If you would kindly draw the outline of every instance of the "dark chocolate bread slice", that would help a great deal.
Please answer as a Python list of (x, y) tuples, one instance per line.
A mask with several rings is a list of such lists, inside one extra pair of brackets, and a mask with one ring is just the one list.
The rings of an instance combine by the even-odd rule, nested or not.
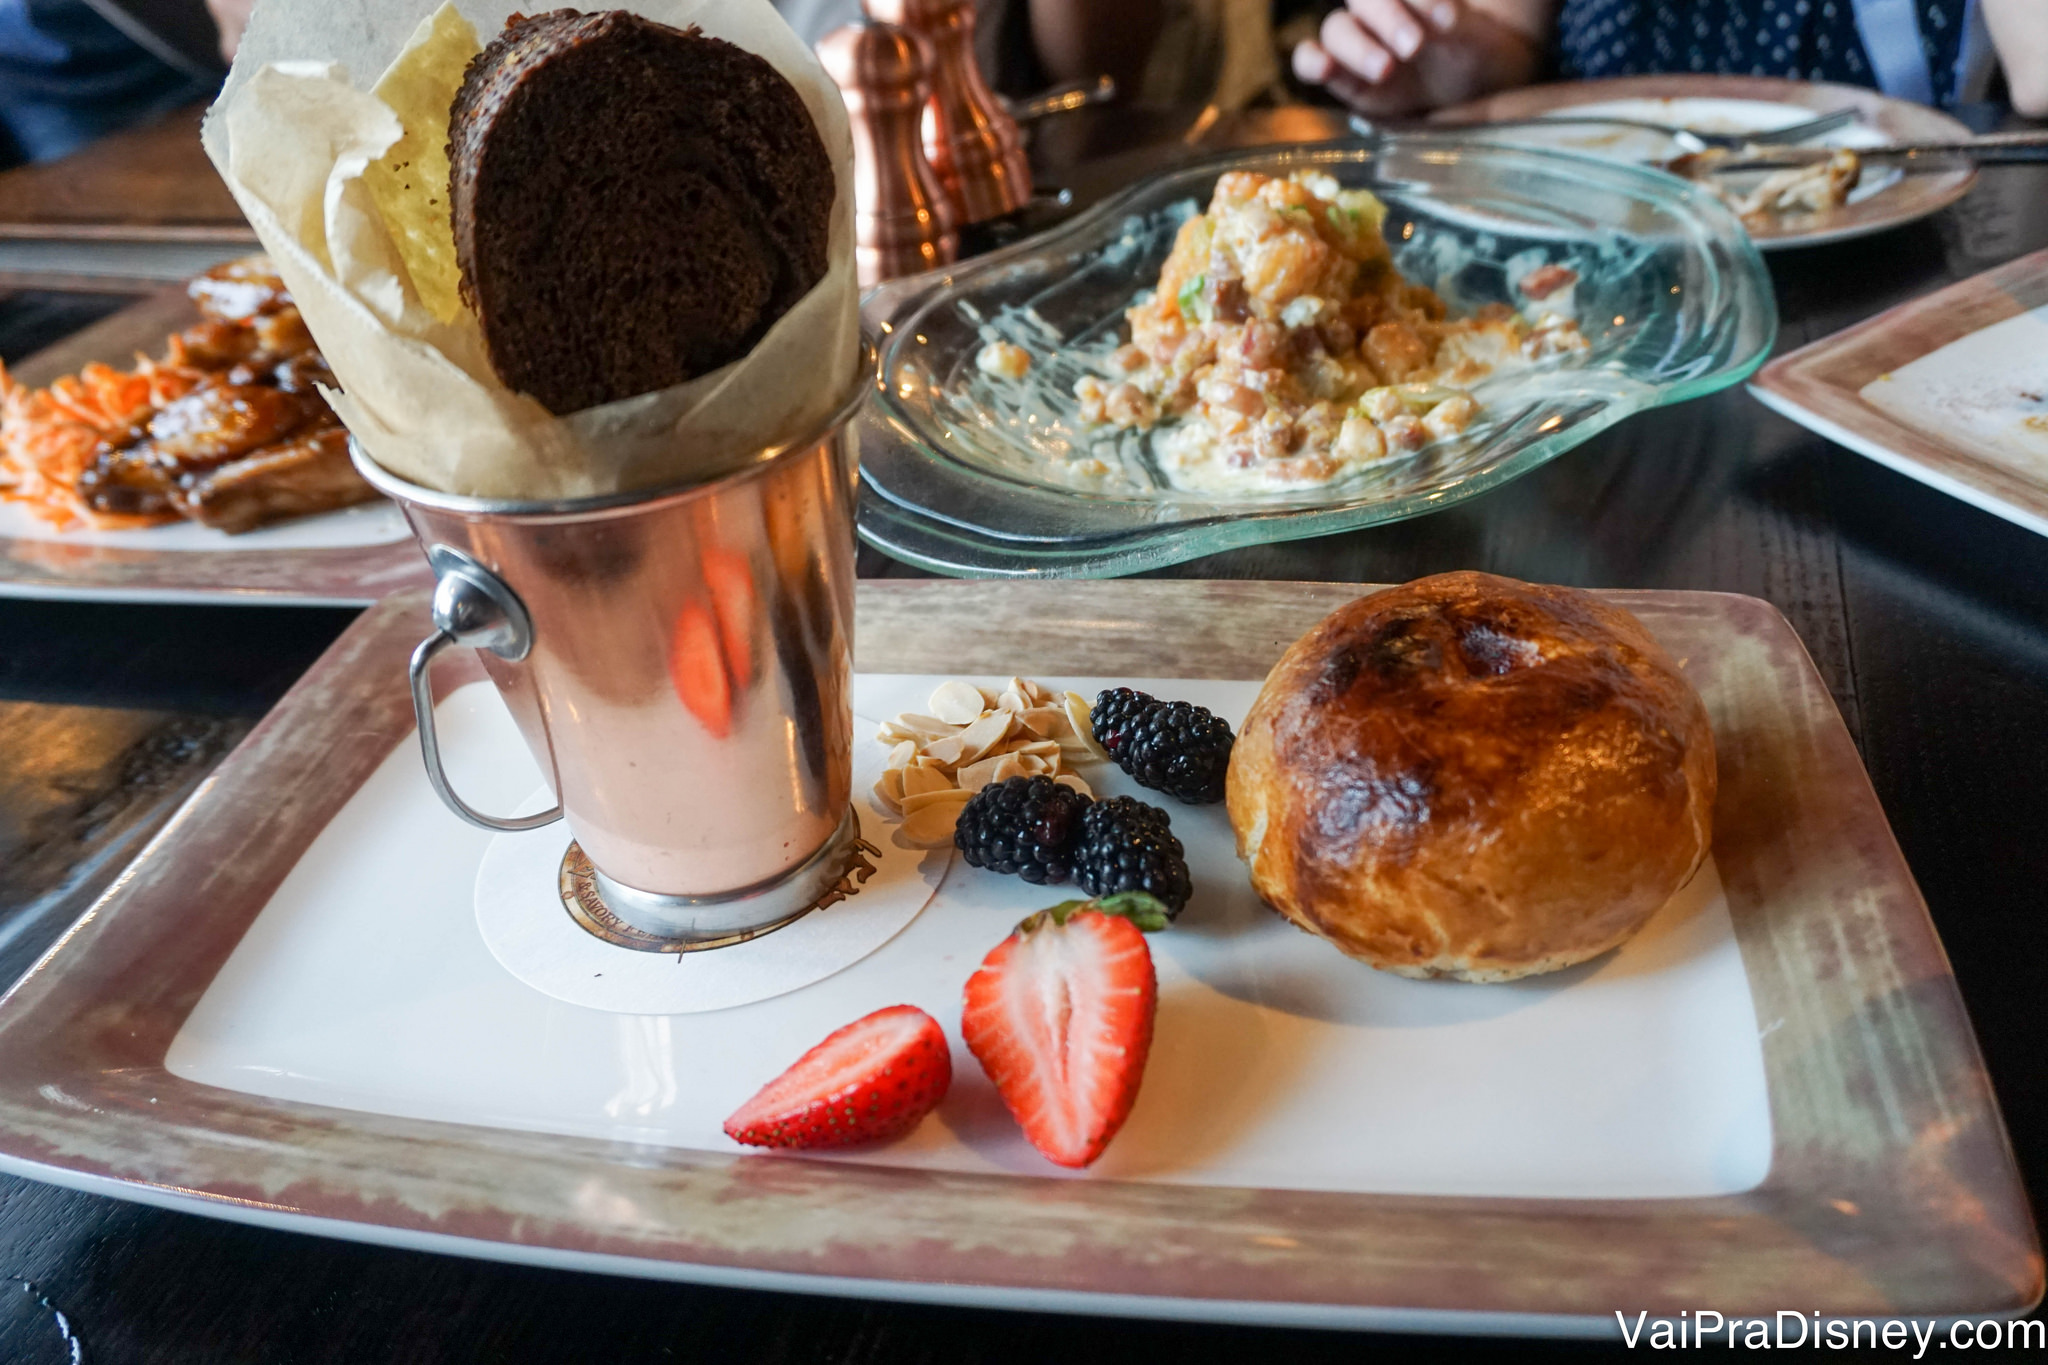
[(824, 274), (835, 181), (831, 160), (799, 94), (769, 63), (727, 42), (625, 13), (561, 10), (511, 22), (471, 63), (451, 111), (449, 140), (453, 226), (464, 297), (478, 317), (493, 365), (502, 380), (560, 415), (683, 382), (741, 357)]

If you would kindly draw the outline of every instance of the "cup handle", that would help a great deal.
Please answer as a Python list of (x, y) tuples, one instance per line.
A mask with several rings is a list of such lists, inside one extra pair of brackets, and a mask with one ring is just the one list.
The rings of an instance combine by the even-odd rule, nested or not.
[(559, 801), (546, 811), (522, 817), (500, 818), (477, 811), (455, 794), (442, 763), (435, 726), (430, 671), (435, 656), (454, 644), (485, 648), (514, 663), (525, 657), (532, 646), (531, 620), (518, 596), (491, 572), (467, 554), (446, 545), (434, 545), (427, 554), (438, 579), (432, 607), (435, 631), (417, 646), (410, 659), (409, 679), (425, 768), (432, 788), (451, 811), (472, 825), (496, 831), (526, 831), (550, 824), (564, 816)]

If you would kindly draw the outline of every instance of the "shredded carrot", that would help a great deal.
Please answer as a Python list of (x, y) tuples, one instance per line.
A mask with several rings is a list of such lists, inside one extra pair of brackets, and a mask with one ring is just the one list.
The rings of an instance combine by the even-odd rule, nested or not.
[(135, 370), (122, 371), (97, 362), (40, 390), (20, 385), (0, 363), (0, 500), (16, 501), (36, 516), (64, 529), (82, 525), (102, 529), (126, 529), (178, 519), (174, 515), (152, 516), (120, 515), (94, 511), (79, 494), (77, 484), (106, 440), (121, 440), (158, 410), (199, 385), (206, 372), (190, 364), (180, 339), (174, 337), (167, 358), (157, 362), (138, 354)]

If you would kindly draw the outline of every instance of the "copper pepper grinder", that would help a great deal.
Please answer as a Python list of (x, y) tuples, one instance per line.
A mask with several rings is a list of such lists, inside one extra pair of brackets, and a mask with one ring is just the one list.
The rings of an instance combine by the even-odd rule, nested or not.
[(1016, 122), (1002, 107), (980, 72), (972, 49), (975, 23), (974, 0), (863, 0), (870, 17), (907, 28), (930, 42), (934, 57), (931, 75), (932, 94), (922, 126), (926, 154), (958, 212), (958, 224), (966, 227), (1025, 208), (1031, 197), (1031, 175)]
[(929, 96), (930, 49), (916, 34), (891, 24), (862, 21), (839, 28), (819, 42), (816, 53), (841, 90), (848, 111), (854, 144), (857, 275), (862, 288), (953, 262), (959, 253), (953, 210), (920, 144), (920, 121)]

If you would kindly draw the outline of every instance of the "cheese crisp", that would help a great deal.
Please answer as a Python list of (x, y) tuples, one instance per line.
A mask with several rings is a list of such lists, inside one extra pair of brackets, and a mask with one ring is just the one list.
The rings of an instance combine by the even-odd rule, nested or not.
[(382, 157), (366, 166), (362, 177), (389, 231), (421, 301), (442, 324), (455, 321), (463, 312), (448, 196), (450, 170), (447, 149), (448, 111), (468, 65), (481, 49), (475, 29), (450, 3), (423, 20), (403, 51), (372, 91), (397, 115), (404, 132)]
[(1547, 311), (1531, 322), (1503, 305), (1491, 305), (1469, 319), (1449, 320), (1443, 299), (1398, 274), (1380, 229), (1386, 209), (1370, 192), (1343, 189), (1328, 174), (1301, 171), (1285, 179), (1233, 171), (1219, 178), (1209, 209), (1182, 225), (1152, 298), (1127, 311), (1132, 341), (1111, 354), (1109, 376), (1087, 375), (1075, 386), (1085, 420), (1141, 429), (1180, 419), (1158, 440), (1159, 461), (1178, 486), (1200, 490), (1280, 490), (1326, 484), (1366, 466), (1404, 456), (1467, 429), (1481, 409), (1468, 387), (1491, 373), (1586, 349), (1586, 341), (1570, 319)]

